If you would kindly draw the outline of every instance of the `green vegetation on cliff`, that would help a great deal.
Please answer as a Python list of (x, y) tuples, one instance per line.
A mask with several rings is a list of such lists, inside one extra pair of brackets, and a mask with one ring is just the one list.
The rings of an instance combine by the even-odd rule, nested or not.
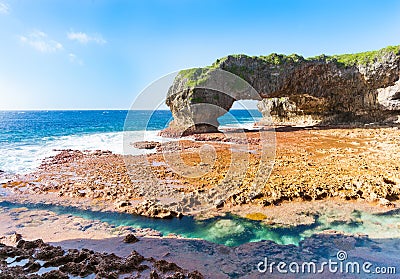
[(393, 53), (397, 55), (400, 54), (400, 45), (398, 46), (389, 46), (385, 48), (378, 50), (352, 54), (347, 54), (328, 56), (327, 59), (330, 60), (336, 60), (336, 62), (341, 64), (346, 67), (349, 67), (357, 65), (365, 65), (370, 64), (375, 62), (381, 62), (381, 60), (386, 54)]
[(375, 62), (382, 62), (383, 58), (390, 53), (397, 55), (400, 55), (400, 45), (397, 46), (389, 46), (379, 50), (350, 54), (345, 54), (328, 56), (323, 54), (318, 56), (306, 58), (296, 54), (287, 55), (274, 53), (266, 56), (250, 56), (243, 54), (230, 55), (216, 60), (212, 65), (202, 68), (194, 68), (180, 71), (179, 76), (184, 79), (186, 79), (186, 86), (191, 87), (199, 86), (205, 83), (211, 70), (220, 68), (244, 78), (255, 73), (255, 68), (249, 68), (246, 63), (226, 63), (229, 59), (233, 59), (239, 61), (242, 59), (248, 60), (249, 59), (260, 62), (273, 67), (289, 64), (297, 64), (318, 61), (328, 63), (334, 63), (340, 67), (366, 66)]
[(179, 71), (179, 75), (182, 79), (186, 79), (186, 86), (189, 87), (202, 86), (200, 85), (204, 84), (208, 77), (208, 74), (210, 67), (206, 67), (202, 68), (195, 68), (183, 70)]
[(280, 65), (288, 63), (297, 63), (305, 61), (304, 57), (301, 56), (296, 54), (286, 55), (273, 53), (267, 56), (259, 56), (259, 58), (265, 62), (266, 62), (273, 65)]

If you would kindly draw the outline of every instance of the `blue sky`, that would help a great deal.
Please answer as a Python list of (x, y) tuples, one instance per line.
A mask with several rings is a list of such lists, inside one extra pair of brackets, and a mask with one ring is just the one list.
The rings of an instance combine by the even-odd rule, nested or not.
[(0, 0), (0, 109), (127, 109), (139, 93), (149, 84), (160, 77), (177, 70), (208, 65), (220, 57), (235, 53), (244, 53), (250, 55), (264, 55), (274, 52), (288, 54), (297, 53), (307, 57), (323, 53), (328, 54), (359, 52), (400, 44), (400, 0), (369, 1), (365, 0), (274, 1), (180, 0), (113, 1), (35, 0)]

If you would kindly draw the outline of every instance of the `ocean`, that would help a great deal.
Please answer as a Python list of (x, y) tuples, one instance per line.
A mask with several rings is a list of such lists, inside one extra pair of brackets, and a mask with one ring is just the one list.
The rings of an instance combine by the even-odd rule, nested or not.
[[(161, 139), (158, 135), (159, 131), (167, 127), (172, 118), (171, 112), (167, 110), (145, 111), (129, 111), (129, 124), (125, 122), (128, 112), (127, 110), (91, 110), (77, 111), (0, 111), (0, 170), (9, 174), (21, 174), (30, 172), (40, 165), (41, 161), (46, 157), (55, 155), (58, 149), (94, 150), (109, 150), (118, 154), (123, 154), (123, 137), (124, 131), (129, 131), (131, 141), (151, 140), (160, 141)], [(232, 110), (218, 119), (222, 127), (249, 127), (261, 118), (261, 113), (256, 110)], [(141, 154), (146, 151), (137, 149), (133, 154)]]

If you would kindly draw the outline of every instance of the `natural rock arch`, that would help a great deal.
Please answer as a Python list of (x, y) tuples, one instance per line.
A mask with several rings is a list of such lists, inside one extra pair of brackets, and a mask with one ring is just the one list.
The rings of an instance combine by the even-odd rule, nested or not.
[(297, 55), (289, 56), (272, 54), (268, 56), (250, 57), (245, 55), (233, 55), (217, 60), (212, 66), (181, 71), (175, 79), (167, 94), (166, 103), (170, 108), (174, 118), (165, 134), (184, 134), (210, 132), (216, 132), (219, 125), (217, 118), (228, 111), (235, 100), (251, 99), (260, 101), (258, 107), (265, 118), (269, 118), (271, 113), (275, 121), (296, 121), (308, 119), (322, 123), (331, 123), (361, 121), (383, 121), (388, 118), (399, 113), (400, 101), (398, 97), (400, 90), (399, 76), (400, 72), (400, 45), (371, 52), (348, 55), (322, 56), (306, 59)]
[[(214, 69), (198, 68), (180, 72), (168, 92), (166, 103), (170, 108), (174, 118), (168, 129), (164, 130), (164, 135), (180, 136), (195, 133), (217, 132), (219, 125), (218, 118), (228, 112), (235, 101), (242, 100), (254, 100), (261, 101), (262, 97), (248, 82), (234, 74), (220, 69)], [(185, 77), (189, 74), (194, 76), (193, 83)]]

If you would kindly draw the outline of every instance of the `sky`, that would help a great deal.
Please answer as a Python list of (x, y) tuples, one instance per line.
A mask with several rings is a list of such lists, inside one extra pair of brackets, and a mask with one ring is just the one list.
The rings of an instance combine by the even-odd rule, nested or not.
[(148, 0), (144, 1), (102, 0), (85, 1), (81, 0), (0, 0), (0, 110), (61, 109), (128, 109), (137, 96), (150, 84), (161, 77), (178, 70), (209, 65), (218, 58), (231, 54), (267, 55), (273, 52), (286, 54), (297, 53), (306, 57), (322, 54), (352, 53), (382, 48), (391, 45), (400, 45), (400, 1), (396, 0), (313, 0), (298, 0), (294, 1), (274, 0), (255, 1), (213, 0)]

